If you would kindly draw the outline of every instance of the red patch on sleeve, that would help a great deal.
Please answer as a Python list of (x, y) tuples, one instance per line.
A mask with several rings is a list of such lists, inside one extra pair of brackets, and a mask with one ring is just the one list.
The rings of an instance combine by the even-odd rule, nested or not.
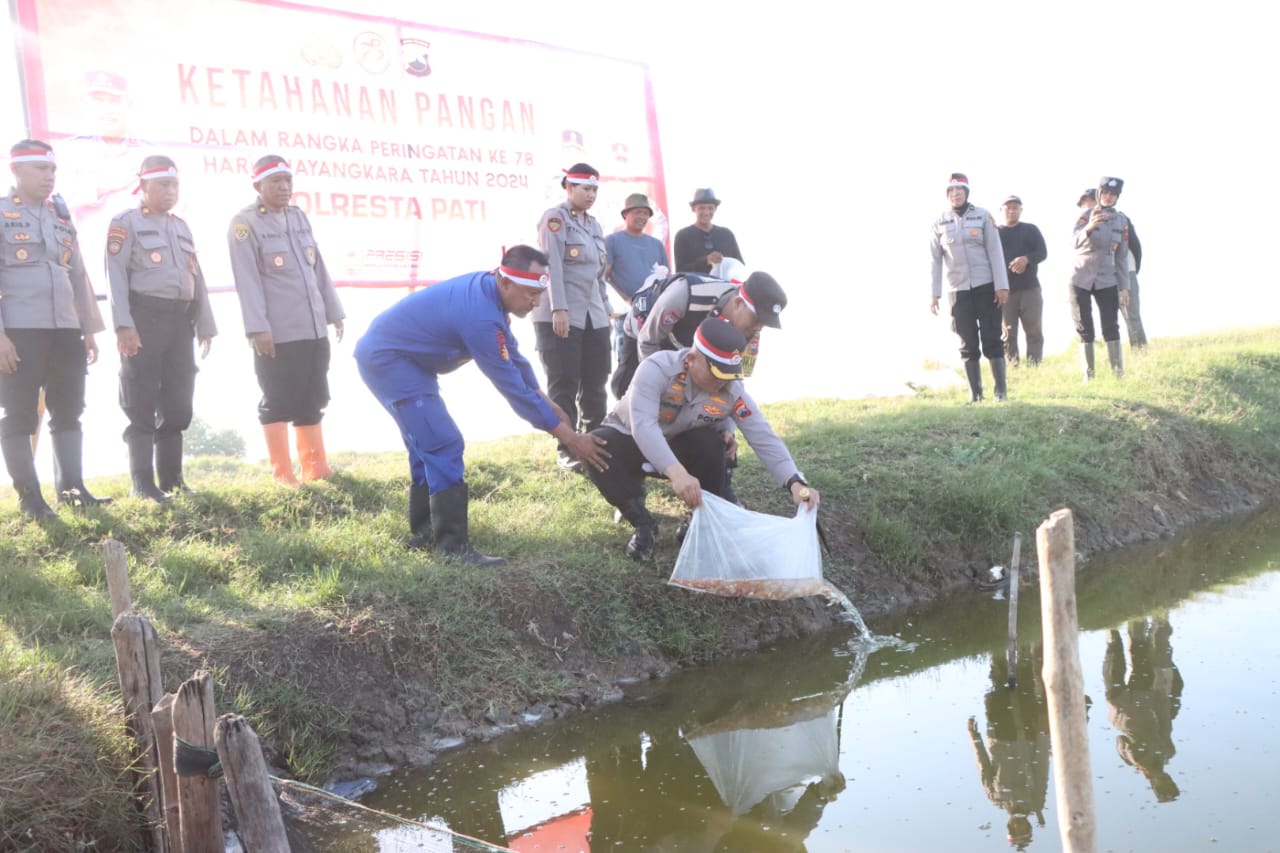
[(753, 414), (751, 409), (745, 403), (743, 397), (739, 397), (734, 401), (733, 408), (734, 417), (740, 420), (748, 418)]
[(554, 217), (547, 221), (547, 228), (552, 232), (558, 232), (563, 226), (562, 220), (558, 218)]
[(509, 362), (510, 357), (504, 333), (500, 331), (496, 333), (496, 339), (500, 358)]

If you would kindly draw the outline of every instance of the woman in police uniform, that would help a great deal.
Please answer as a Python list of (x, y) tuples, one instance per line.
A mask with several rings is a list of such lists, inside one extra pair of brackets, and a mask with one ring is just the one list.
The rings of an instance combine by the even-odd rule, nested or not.
[[(547, 378), (547, 394), (564, 410), (571, 426), (586, 431), (599, 427), (606, 413), (607, 397), (606, 385), (611, 366), (609, 313), (604, 280), (606, 257), (603, 232), (597, 219), (588, 212), (596, 200), (600, 173), (588, 164), (578, 163), (566, 170), (560, 184), (566, 191), (566, 201), (544, 212), (539, 225), (539, 245), (549, 258), (550, 295), (532, 312), (537, 346)], [(567, 470), (581, 471), (581, 464), (562, 444), (558, 448), (558, 463)]]

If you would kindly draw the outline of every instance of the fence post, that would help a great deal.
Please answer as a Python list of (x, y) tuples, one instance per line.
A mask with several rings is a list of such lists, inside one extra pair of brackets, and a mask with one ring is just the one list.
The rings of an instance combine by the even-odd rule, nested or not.
[(223, 853), (224, 847), (220, 814), (218, 781), (207, 774), (216, 757), (214, 738), (215, 713), (212, 681), (209, 672), (198, 671), (180, 686), (173, 704), (172, 718), (175, 741), (175, 771), (178, 778), (181, 847), (182, 853)]
[(137, 771), (139, 776), (136, 787), (142, 800), (142, 809), (148, 820), (148, 849), (162, 853), (168, 851), (163, 812), (163, 792), (157, 771), (159, 767), (155, 736), (150, 711), (163, 692), (160, 677), (158, 637), (153, 627), (144, 615), (129, 611), (117, 616), (111, 631), (128, 730), (135, 740), (138, 754)]
[(238, 830), (246, 849), (258, 853), (289, 853), (290, 849), (278, 802), (268, 774), (258, 738), (244, 718), (240, 715), (226, 714), (219, 718), (215, 730), (215, 740), (225, 779), (237, 820)]
[(127, 571), (127, 557), (123, 544), (113, 539), (107, 539), (102, 545), (105, 564), (105, 572), (113, 620), (123, 613), (132, 609), (130, 590)]
[(1077, 606), (1075, 592), (1075, 556), (1072, 512), (1068, 509), (1059, 509), (1037, 529), (1037, 540), (1045, 653), (1043, 672), (1049, 716), (1060, 838), (1065, 853), (1096, 853), (1096, 829), (1083, 680), (1079, 657)]
[(152, 709), (151, 715), (157, 749), (160, 781), (163, 794), (164, 818), (168, 836), (170, 853), (182, 853), (179, 814), (179, 801), (177, 779), (174, 768), (174, 752), (172, 710), (177, 694), (167, 692)]
[(1012, 558), (1009, 573), (1009, 592), (1007, 666), (1008, 675), (1006, 687), (1011, 688), (1016, 687), (1017, 643), (1017, 625), (1020, 577), (1019, 572), (1021, 541), (1021, 532), (1016, 532), (1014, 540)]

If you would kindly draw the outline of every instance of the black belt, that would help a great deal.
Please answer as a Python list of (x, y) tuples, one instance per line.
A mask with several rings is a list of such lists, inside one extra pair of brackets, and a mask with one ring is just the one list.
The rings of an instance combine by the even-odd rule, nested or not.
[(193, 300), (186, 300), (165, 298), (142, 293), (130, 292), (129, 297), (130, 305), (150, 308), (160, 310), (169, 310), (175, 313), (182, 313), (188, 311), (193, 304)]

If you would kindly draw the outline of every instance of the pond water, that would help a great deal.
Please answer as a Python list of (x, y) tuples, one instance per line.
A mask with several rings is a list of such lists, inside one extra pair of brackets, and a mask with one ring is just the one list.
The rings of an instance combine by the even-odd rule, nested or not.
[[(851, 633), (829, 634), (629, 689), (626, 703), (443, 755), (428, 769), (389, 774), (362, 803), (406, 818), (430, 820), (517, 851), (967, 851), (1060, 849), (1043, 681), (1038, 589), (1021, 588), (1016, 688), (1006, 687), (1007, 602), (999, 592), (965, 594), (940, 607), (870, 621), (872, 631), (901, 641), (869, 652)], [(1099, 850), (1260, 851), (1280, 849), (1280, 810), (1274, 806), (1280, 713), (1280, 647), (1274, 630), (1280, 606), (1280, 509), (1090, 561), (1076, 577)], [(357, 839), (330, 835), (334, 849), (449, 850), (421, 830), (388, 826)]]

